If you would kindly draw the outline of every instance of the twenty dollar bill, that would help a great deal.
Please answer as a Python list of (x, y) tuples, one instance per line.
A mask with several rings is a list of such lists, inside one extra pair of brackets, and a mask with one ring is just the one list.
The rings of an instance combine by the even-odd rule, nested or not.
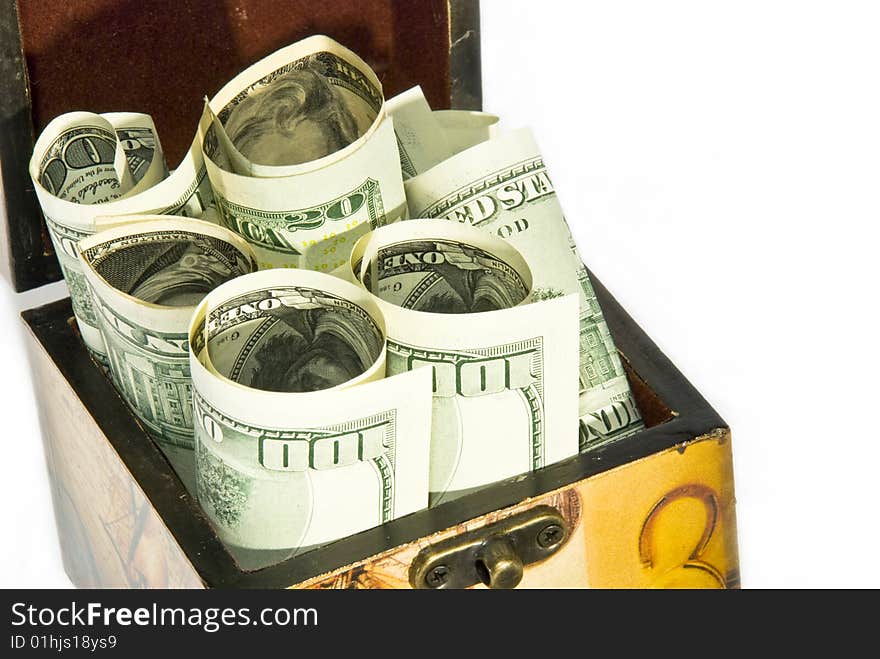
[(249, 67), (224, 86), (206, 106), (198, 131), (222, 223), (245, 238), (254, 246), (262, 267), (299, 267), (328, 272), (345, 263), (355, 239), (371, 228), (404, 217), (406, 210), (397, 146), (392, 123), (387, 117), (381, 84), (372, 69), (356, 55), (328, 37), (314, 36), (282, 49)]

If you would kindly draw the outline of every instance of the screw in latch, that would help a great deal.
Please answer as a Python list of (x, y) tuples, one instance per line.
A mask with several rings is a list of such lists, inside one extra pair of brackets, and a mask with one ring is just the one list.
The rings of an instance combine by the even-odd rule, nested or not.
[(561, 542), (564, 536), (563, 528), (559, 524), (551, 523), (541, 529), (537, 536), (537, 542), (539, 546), (546, 549), (551, 547)]
[(425, 579), (426, 585), (430, 588), (438, 588), (444, 585), (448, 581), (450, 569), (446, 565), (441, 564), (442, 565), (437, 565), (427, 572)]

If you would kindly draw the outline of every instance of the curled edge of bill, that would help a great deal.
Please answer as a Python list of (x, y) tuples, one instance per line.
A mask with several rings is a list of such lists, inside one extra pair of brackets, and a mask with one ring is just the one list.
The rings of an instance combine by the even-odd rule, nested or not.
[(95, 218), (102, 216), (124, 216), (147, 213), (154, 214), (175, 214), (182, 209), (192, 206), (192, 200), (196, 198), (201, 212), (210, 205), (210, 200), (200, 198), (203, 187), (202, 180), (206, 175), (198, 135), (194, 134), (194, 139), (179, 165), (166, 177), (155, 181), (151, 187), (142, 188), (139, 183), (132, 192), (103, 204), (85, 205), (65, 200), (54, 195), (41, 184), (37, 167), (39, 140), (49, 133), (49, 125), (40, 136), (29, 165), (30, 174), (43, 213), (49, 221), (87, 233), (95, 232)]
[[(355, 53), (326, 35), (313, 35), (276, 51), (243, 70), (228, 82), (211, 99), (205, 98), (205, 106), (197, 133), (204, 158), (216, 166), (224, 177), (246, 178), (280, 178), (305, 174), (326, 168), (350, 156), (368, 143), (387, 117), (386, 102), (381, 82), (371, 67)], [(317, 159), (296, 165), (273, 166), (254, 163), (245, 158), (233, 144), (221, 122), (217, 116), (227, 104), (245, 89), (262, 78), (266, 73), (321, 51), (331, 52), (345, 60), (366, 77), (378, 91), (382, 100), (376, 116), (368, 128), (358, 139), (339, 150)], [(213, 123), (222, 148), (230, 159), (228, 166), (217, 162), (204, 152), (204, 143), (208, 130)]]
[[(175, 307), (147, 302), (118, 289), (111, 284), (93, 268), (91, 263), (84, 257), (84, 253), (95, 246), (111, 241), (153, 232), (186, 232), (200, 234), (222, 240), (230, 244), (248, 259), (251, 271), (255, 273), (258, 269), (256, 256), (250, 244), (238, 234), (207, 220), (177, 216), (153, 214), (122, 216), (100, 216), (96, 218), (98, 231), (80, 240), (77, 244), (78, 257), (85, 272), (90, 273), (89, 282), (98, 284), (103, 291), (111, 292), (135, 307), (155, 310), (161, 313), (174, 311), (173, 329), (168, 329), (163, 331), (174, 331), (185, 334), (188, 329), (191, 316), (197, 305), (182, 307)], [(181, 325), (180, 319), (185, 319), (185, 324)]]
[(434, 110), (433, 114), (444, 133), (451, 151), (450, 157), (488, 140), (492, 139), (499, 134), (500, 124), (500, 116), (480, 111), (449, 109), (451, 110)]

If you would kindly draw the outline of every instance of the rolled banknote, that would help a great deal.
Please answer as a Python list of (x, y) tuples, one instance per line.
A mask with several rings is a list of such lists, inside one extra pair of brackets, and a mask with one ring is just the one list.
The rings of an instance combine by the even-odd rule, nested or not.
[(207, 104), (198, 130), (220, 217), (225, 226), (245, 237), (254, 247), (262, 267), (301, 267), (328, 272), (345, 263), (355, 239), (371, 228), (406, 216), (406, 207), (398, 150), (392, 123), (387, 117), (381, 84), (372, 69), (356, 55), (328, 37), (314, 36), (282, 49), (251, 66), (228, 83)]
[(479, 111), (459, 110), (434, 110), (433, 114), (445, 137), (445, 141), (448, 145), (451, 152), (450, 157), (494, 137), (498, 133), (499, 116)]
[(598, 304), (585, 266), (578, 253), (541, 155), (530, 131), (523, 129), (498, 136), (460, 153), (421, 175), (405, 182), (412, 217), (442, 218), (478, 228), (508, 241), (520, 251), (531, 267), (534, 280), (532, 296), (536, 301), (574, 293), (580, 298), (580, 449), (586, 451), (629, 436), (644, 427), (611, 335)]
[(172, 175), (168, 176), (158, 136), (150, 116), (134, 113), (110, 113), (102, 115), (83, 112), (72, 112), (58, 117), (48, 124), (37, 140), (29, 166), (30, 174), (60, 265), (71, 295), (73, 309), (83, 340), (97, 360), (106, 365), (106, 352), (76, 249), (77, 242), (95, 232), (97, 216), (120, 216), (151, 213), (197, 216), (209, 206), (212, 197), (199, 148), (192, 148)]
[(401, 168), (404, 180), (418, 175), (452, 156), (453, 152), (447, 140), (445, 132), (424, 96), (420, 86), (416, 86), (388, 100), (387, 105), (387, 112), (393, 120), (400, 158)]
[(110, 374), (117, 388), (145, 428), (157, 442), (188, 489), (194, 491), (195, 473), (191, 386), (187, 343), (190, 320), (196, 305), (211, 291), (232, 278), (257, 270), (256, 258), (246, 241), (224, 228), (198, 220), (164, 216), (135, 216), (137, 221), (106, 229), (81, 240), (78, 247), (86, 280), (93, 294), (93, 307), (108, 356)]
[(336, 277), (303, 270), (273, 269), (238, 278), (213, 291), (196, 309), (190, 329), (191, 361), (196, 429), (196, 467), (198, 499), (220, 536), (243, 567), (260, 567), (285, 557), (380, 524), (427, 506), (428, 465), (431, 424), (431, 373), (425, 370), (384, 379), (386, 363), (385, 325), (377, 306), (365, 291)]
[(510, 245), (479, 230), (441, 220), (421, 220), (394, 224), (366, 234), (353, 248), (350, 272), (372, 294), (388, 325), (388, 375), (419, 369), (431, 371), (434, 397), (430, 474), (431, 506), (459, 497), (490, 483), (543, 467), (578, 453), (578, 300), (572, 295), (529, 305), (532, 276), (522, 256)]

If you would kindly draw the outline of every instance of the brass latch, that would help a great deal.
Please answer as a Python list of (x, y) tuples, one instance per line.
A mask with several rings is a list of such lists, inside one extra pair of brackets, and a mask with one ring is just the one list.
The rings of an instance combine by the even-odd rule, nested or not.
[(542, 505), (466, 533), (442, 541), (424, 548), (413, 561), (409, 573), (412, 588), (465, 588), (481, 583), (493, 588), (515, 588), (522, 578), (524, 566), (544, 560), (560, 549), (568, 538), (568, 530), (564, 519), (554, 507)]

